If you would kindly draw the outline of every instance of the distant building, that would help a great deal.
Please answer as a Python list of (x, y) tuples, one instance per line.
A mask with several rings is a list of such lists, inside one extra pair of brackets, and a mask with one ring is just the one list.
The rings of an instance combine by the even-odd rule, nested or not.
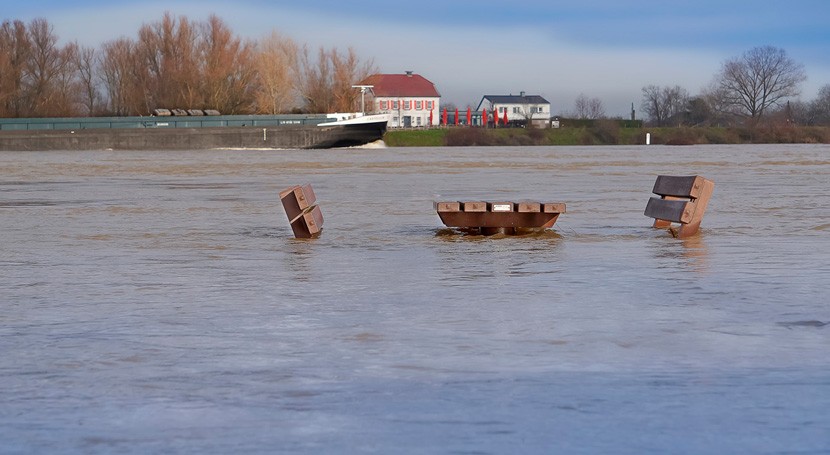
[(377, 112), (389, 113), (391, 117), (388, 127), (422, 127), (430, 125), (434, 126), (440, 124), (440, 95), (434, 84), (425, 78), (408, 70), (405, 74), (375, 74), (361, 81), (359, 85), (372, 85), (373, 110)]
[(485, 95), (480, 102), (476, 110), (480, 111), (487, 108), (489, 118), (492, 118), (493, 113), (496, 112), (501, 122), (504, 118), (505, 110), (507, 113), (508, 122), (517, 123), (528, 124), (539, 127), (547, 127), (550, 123), (550, 104), (544, 97), (537, 95), (526, 95), (524, 91), (517, 95)]

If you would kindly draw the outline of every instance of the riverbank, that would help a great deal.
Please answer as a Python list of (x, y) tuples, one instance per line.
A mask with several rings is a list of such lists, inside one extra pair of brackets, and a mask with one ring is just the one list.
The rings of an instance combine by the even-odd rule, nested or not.
[(539, 129), (505, 128), (488, 129), (463, 127), (408, 130), (389, 130), (383, 138), (387, 145), (400, 147), (413, 146), (512, 146), (539, 145), (631, 145), (644, 144), (648, 133), (652, 144), (680, 145), (719, 144), (830, 143), (830, 127), (807, 127), (787, 125), (773, 125), (751, 128), (688, 127), (632, 128), (621, 127), (616, 122), (608, 121), (589, 127), (566, 127), (555, 129)]

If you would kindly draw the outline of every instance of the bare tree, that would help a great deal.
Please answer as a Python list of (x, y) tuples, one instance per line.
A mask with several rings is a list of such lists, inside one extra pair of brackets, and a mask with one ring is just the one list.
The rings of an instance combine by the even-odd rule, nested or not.
[(27, 33), (31, 48), (30, 57), (27, 62), (24, 79), (24, 83), (26, 87), (26, 115), (40, 116), (46, 114), (49, 107), (55, 103), (54, 98), (57, 94), (53, 84), (54, 80), (62, 69), (63, 64), (57, 44), (57, 38), (53, 32), (52, 26), (44, 19), (35, 19), (30, 23)]
[(82, 111), (82, 91), (81, 84), (75, 64), (78, 58), (79, 49), (76, 43), (71, 43), (59, 50), (59, 58), (61, 62), (61, 66), (54, 77), (51, 90), (53, 92), (52, 101), (49, 106), (43, 109), (43, 114), (47, 116), (52, 116), (69, 117), (79, 115)]
[(704, 96), (697, 96), (688, 98), (688, 114), (686, 119), (687, 123), (693, 126), (708, 126), (717, 120), (715, 115), (711, 107)]
[(184, 16), (177, 18), (166, 12), (160, 22), (143, 25), (140, 29), (135, 55), (139, 66), (137, 71), (138, 81), (145, 95), (144, 112), (148, 112), (158, 107), (181, 108), (191, 108), (203, 103), (199, 95), (200, 73), (196, 30), (189, 20)]
[(200, 45), (204, 68), (201, 80), (203, 106), (230, 114), (252, 112), (255, 101), (253, 89), (256, 74), (253, 43), (243, 41), (234, 35), (230, 28), (217, 16), (211, 15), (206, 23), (201, 26)]
[(822, 125), (826, 125), (830, 124), (830, 83), (821, 87), (819, 90), (817, 98), (809, 104), (809, 108), (810, 114), (813, 120), (813, 124)]
[(342, 55), (334, 48), (328, 51), (321, 47), (318, 52), (316, 62), (312, 60), (307, 47), (303, 50), (300, 60), (300, 93), (303, 99), (306, 111), (314, 113), (336, 112), (335, 111), (347, 112), (356, 110), (356, 100), (360, 98), (352, 86), (377, 71), (371, 61), (361, 62), (354, 50), (350, 48), (346, 55)]
[(23, 80), (26, 66), (31, 50), (25, 24), (18, 20), (10, 23), (7, 19), (0, 27), (0, 117), (18, 117), (23, 114), (24, 94)]
[(597, 98), (588, 98), (585, 94), (581, 93), (575, 100), (575, 109), (574, 116), (579, 119), (598, 119), (606, 117), (602, 101)]
[(683, 123), (686, 111), (688, 110), (689, 98), (688, 92), (683, 88), (677, 85), (673, 87), (667, 86), (661, 88), (655, 85), (649, 85), (642, 88), (643, 96), (641, 107), (652, 122), (658, 126), (665, 126), (673, 120), (678, 124)]
[(257, 72), (256, 111), (263, 114), (276, 114), (289, 111), (294, 106), (297, 99), (297, 89), (295, 82), (298, 71), (298, 46), (294, 41), (274, 31), (261, 42), (255, 59)]
[(114, 115), (131, 115), (145, 111), (145, 98), (141, 83), (139, 66), (136, 60), (136, 43), (128, 38), (120, 38), (103, 44), (101, 58), (99, 78), (103, 84), (106, 96), (107, 110)]
[(641, 108), (648, 117), (650, 121), (654, 123), (658, 126), (662, 125), (666, 118), (666, 114), (664, 111), (664, 105), (661, 98), (661, 88), (655, 85), (649, 85), (642, 88), (643, 96), (641, 104)]
[(44, 19), (38, 18), (31, 21), (28, 27), (21, 25), (14, 30), (14, 39), (20, 52), (12, 58), (10, 68), (11, 84), (14, 88), (14, 109), (17, 116), (30, 116), (34, 117), (74, 115), (74, 83), (75, 69), (72, 63), (76, 49), (74, 43), (62, 48), (57, 45), (58, 38), (53, 32), (53, 27)]
[(156, 108), (212, 108), (227, 113), (286, 112), (302, 100), (308, 112), (352, 111), (360, 94), (351, 87), (377, 70), (371, 60), (363, 62), (352, 48), (345, 53), (321, 48), (314, 58), (306, 47), (302, 53), (293, 41), (274, 35), (259, 50), (254, 42), (241, 40), (219, 17), (213, 15), (203, 23), (192, 22), (185, 16), (176, 17), (168, 12), (159, 21), (141, 25), (136, 39), (122, 38), (102, 44), (100, 50), (78, 46), (75, 42), (61, 48), (51, 26), (45, 19), (36, 19), (27, 25), (20, 21), (3, 21), (0, 27), (0, 115), (9, 117), (93, 114), (106, 112), (116, 115), (144, 115)]
[(333, 93), (334, 101), (333, 111), (337, 112), (350, 112), (358, 110), (357, 107), (360, 97), (359, 92), (352, 87), (360, 81), (365, 79), (377, 71), (372, 61), (361, 62), (355, 50), (350, 47), (347, 51), (345, 55), (341, 55), (335, 48), (330, 51), (330, 56), (333, 71), (331, 88)]
[(331, 70), (331, 62), (325, 49), (321, 47), (318, 51), (316, 61), (313, 61), (308, 48), (304, 47), (303, 51), (300, 58), (300, 78), (298, 82), (301, 95), (303, 99), (305, 110), (311, 113), (323, 113), (330, 112), (334, 103), (330, 88)]
[(596, 119), (602, 119), (606, 117), (604, 106), (602, 102), (599, 98), (591, 98), (589, 102), (588, 109), (589, 118)]
[(730, 107), (732, 112), (754, 121), (762, 117), (767, 109), (778, 104), (784, 99), (799, 95), (799, 86), (807, 78), (803, 66), (791, 59), (783, 49), (770, 46), (752, 48), (739, 57), (725, 61), (716, 79), (718, 90), (717, 95), (722, 97), (721, 103)]
[(98, 110), (101, 97), (98, 87), (98, 82), (96, 76), (98, 72), (98, 56), (94, 48), (79, 46), (76, 45), (78, 50), (75, 55), (74, 63), (78, 76), (78, 82), (81, 92), (79, 93), (80, 101), (87, 115), (94, 115)]

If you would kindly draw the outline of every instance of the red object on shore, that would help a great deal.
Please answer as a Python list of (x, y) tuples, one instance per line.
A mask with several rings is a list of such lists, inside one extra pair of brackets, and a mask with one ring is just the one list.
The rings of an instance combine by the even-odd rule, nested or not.
[(443, 125), (447, 125), (447, 110), (445, 107), (442, 112), (442, 123)]
[(500, 118), (499, 118), (497, 110), (494, 109), (493, 117), (494, 119), (494, 126), (498, 126), (499, 124)]
[(454, 124), (457, 126), (459, 123), (459, 112), (457, 107), (455, 111), (455, 115)]
[(431, 127), (433, 123), (433, 109), (430, 109), (429, 116), (429, 126)]
[(468, 107), (466, 117), (468, 127), (469, 126), (472, 124), (472, 114), (471, 109), (472, 108)]
[(485, 127), (487, 127), (488, 120), (487, 117), (487, 111), (485, 107), (482, 111), (482, 125)]
[(508, 123), (508, 116), (507, 109), (505, 109), (503, 119), (503, 124), (506, 126)]

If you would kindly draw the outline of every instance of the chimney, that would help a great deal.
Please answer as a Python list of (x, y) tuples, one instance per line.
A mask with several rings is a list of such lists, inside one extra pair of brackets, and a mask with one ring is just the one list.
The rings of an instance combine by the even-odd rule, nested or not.
[(405, 72), (407, 76), (408, 77), (412, 77), (413, 73), (413, 71), (412, 70), (409, 70), (405, 71)]

